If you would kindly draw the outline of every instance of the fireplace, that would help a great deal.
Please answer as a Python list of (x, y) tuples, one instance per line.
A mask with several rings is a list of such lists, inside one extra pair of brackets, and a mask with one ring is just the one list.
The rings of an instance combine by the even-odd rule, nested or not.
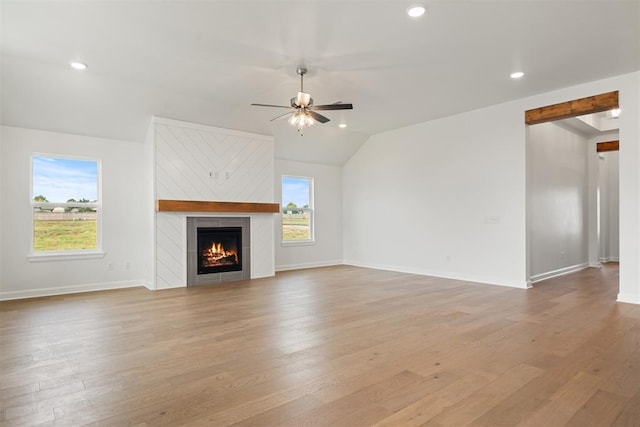
[(197, 228), (198, 274), (204, 274), (217, 273), (242, 270), (242, 227), (200, 227)]
[(187, 286), (210, 284), (239, 280), (250, 279), (250, 217), (187, 217)]

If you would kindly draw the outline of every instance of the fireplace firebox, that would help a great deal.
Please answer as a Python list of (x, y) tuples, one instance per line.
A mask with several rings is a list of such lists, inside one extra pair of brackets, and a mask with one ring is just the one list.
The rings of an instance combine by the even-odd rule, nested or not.
[(203, 227), (197, 229), (198, 265), (198, 274), (203, 274), (218, 273), (242, 270), (242, 227)]
[(242, 280), (247, 280), (251, 278), (251, 252), (250, 225), (251, 219), (247, 217), (222, 217), (205, 216), (201, 217), (187, 217), (187, 286), (205, 285)]

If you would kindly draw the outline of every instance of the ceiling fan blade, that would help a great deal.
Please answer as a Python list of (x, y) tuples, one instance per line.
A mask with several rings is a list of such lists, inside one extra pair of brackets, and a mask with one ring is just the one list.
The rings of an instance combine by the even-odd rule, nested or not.
[(353, 109), (353, 105), (351, 104), (333, 103), (335, 104), (324, 105), (320, 105), (309, 107), (315, 110), (342, 110)]
[(317, 121), (323, 124), (329, 121), (330, 121), (330, 119), (320, 114), (310, 110), (307, 110), (307, 111), (311, 117), (315, 119)]
[(251, 106), (252, 106), (271, 107), (293, 109), (293, 107), (289, 106), (285, 106), (268, 104), (264, 104), (252, 103)]
[(294, 112), (288, 112), (283, 114), (282, 114), (271, 119), (270, 121), (274, 121), (278, 119), (282, 118), (293, 113)]

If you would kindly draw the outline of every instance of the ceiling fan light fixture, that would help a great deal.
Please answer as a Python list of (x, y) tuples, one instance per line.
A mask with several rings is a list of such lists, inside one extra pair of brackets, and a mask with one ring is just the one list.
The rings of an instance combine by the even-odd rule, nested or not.
[(417, 4), (416, 4), (409, 6), (407, 9), (407, 15), (413, 18), (417, 18), (420, 17), (425, 14), (426, 10), (424, 6)]
[(293, 114), (289, 120), (289, 124), (298, 128), (299, 130), (305, 127), (311, 127), (314, 123), (314, 119), (305, 111), (301, 109), (297, 111)]

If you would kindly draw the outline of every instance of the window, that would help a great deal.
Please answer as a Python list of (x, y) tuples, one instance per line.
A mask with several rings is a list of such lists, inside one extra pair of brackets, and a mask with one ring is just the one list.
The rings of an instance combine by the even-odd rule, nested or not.
[(292, 243), (310, 243), (314, 241), (313, 224), (313, 179), (305, 177), (282, 176), (282, 238), (283, 244)]
[(33, 155), (32, 160), (32, 186), (31, 203), (33, 219), (33, 228), (32, 251), (35, 255), (47, 255), (95, 252), (100, 251), (100, 210), (99, 181), (100, 171), (99, 162), (95, 160), (55, 157), (47, 155)]

